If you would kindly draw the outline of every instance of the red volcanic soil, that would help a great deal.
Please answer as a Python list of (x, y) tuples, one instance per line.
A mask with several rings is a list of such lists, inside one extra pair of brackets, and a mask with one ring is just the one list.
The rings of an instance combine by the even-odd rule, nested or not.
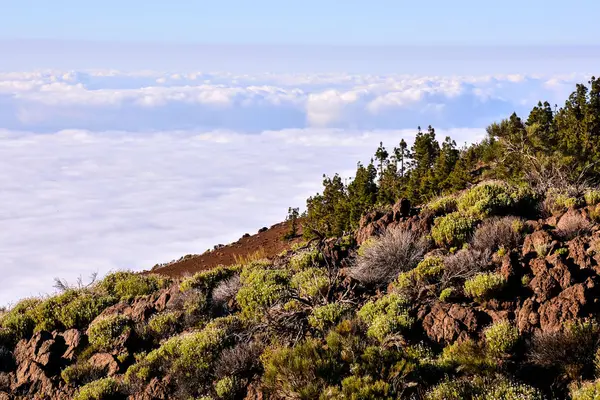
[(288, 223), (284, 222), (272, 226), (265, 231), (249, 236), (240, 238), (238, 241), (200, 255), (191, 255), (183, 257), (179, 260), (157, 266), (152, 269), (152, 273), (158, 273), (172, 277), (179, 277), (205, 270), (208, 270), (220, 265), (227, 266), (236, 264), (237, 260), (250, 257), (260, 251), (261, 258), (273, 258), (285, 250), (288, 250), (293, 244), (301, 241), (301, 228), (299, 228), (299, 235), (296, 239), (289, 240), (283, 239), (288, 230)]

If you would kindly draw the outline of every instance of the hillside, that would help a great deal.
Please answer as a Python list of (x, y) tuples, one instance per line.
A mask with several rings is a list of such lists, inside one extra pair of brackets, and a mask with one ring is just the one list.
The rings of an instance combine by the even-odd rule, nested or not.
[(555, 112), (540, 103), (524, 123), (515, 115), (488, 128), (489, 138), (468, 148), (458, 150), (449, 138), (439, 145), (432, 128), (419, 132), (411, 149), (403, 142), (390, 153), (381, 145), (375, 156), (376, 164), (358, 165), (356, 177), (347, 185), (337, 176), (323, 178), (324, 192), (309, 198), (301, 222), (303, 239), (282, 240), (289, 229), (288, 222), (201, 255), (189, 256), (143, 273), (115, 272), (87, 287), (72, 287), (53, 297), (25, 299), (0, 316), (0, 399), (309, 399), (330, 400), (353, 399), (507, 399), (591, 399), (600, 398), (600, 168), (600, 80), (591, 79), (591, 91), (581, 84), (561, 109)]

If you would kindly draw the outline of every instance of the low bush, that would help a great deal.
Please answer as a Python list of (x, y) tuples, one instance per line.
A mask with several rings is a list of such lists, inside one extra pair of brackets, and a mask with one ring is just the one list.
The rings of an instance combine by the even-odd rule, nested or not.
[(546, 192), (546, 197), (542, 204), (544, 211), (548, 214), (556, 215), (563, 213), (570, 208), (574, 208), (584, 205), (584, 200), (580, 197), (581, 193), (576, 189), (568, 187), (560, 189), (552, 188)]
[(166, 374), (170, 374), (176, 377), (181, 390), (187, 392), (200, 390), (201, 386), (209, 383), (212, 375), (213, 365), (221, 350), (227, 345), (228, 325), (232, 322), (226, 318), (212, 320), (202, 331), (186, 333), (173, 337), (163, 343), (159, 348), (152, 351), (143, 357), (135, 364), (129, 368), (126, 374), (126, 379), (130, 382), (140, 381), (145, 382), (152, 378)]
[(4, 313), (0, 318), (0, 345), (4, 345), (10, 347), (14, 346), (18, 340), (29, 337), (32, 334), (36, 324), (35, 320), (33, 316), (33, 311), (40, 302), (40, 299), (30, 298), (22, 300), (7, 312)]
[(260, 355), (262, 354), (264, 347), (262, 344), (255, 342), (246, 343), (242, 342), (231, 348), (225, 349), (221, 354), (215, 364), (215, 374), (217, 378), (224, 378), (230, 376), (234, 376), (240, 379), (250, 379), (257, 373), (261, 371), (262, 365), (260, 361)]
[(66, 384), (77, 387), (100, 379), (104, 377), (104, 371), (96, 366), (91, 364), (86, 361), (82, 361), (69, 366), (61, 372), (61, 377)]
[(518, 247), (521, 244), (523, 237), (521, 229), (522, 222), (519, 218), (513, 217), (505, 217), (501, 218), (493, 218), (486, 220), (475, 231), (472, 242), (472, 248), (483, 251), (488, 250), (494, 252), (502, 248), (508, 250)]
[(447, 380), (439, 384), (427, 393), (425, 397), (426, 400), (540, 400), (544, 399), (543, 395), (536, 389), (525, 384), (512, 381), (502, 377), (498, 377), (493, 379), (479, 377), (475, 377), (471, 379)]
[(507, 321), (499, 321), (487, 328), (484, 333), (485, 335), (486, 348), (489, 354), (496, 357), (510, 352), (518, 342), (519, 338), (519, 333), (516, 327)]
[(349, 314), (350, 307), (344, 304), (336, 303), (331, 303), (326, 305), (314, 308), (308, 319), (309, 324), (322, 332), (325, 332), (332, 327), (338, 324), (345, 316)]
[(443, 196), (445, 197), (440, 197), (430, 202), (424, 207), (424, 211), (429, 212), (436, 216), (440, 216), (457, 211), (457, 198), (454, 196)]
[(389, 230), (375, 242), (366, 249), (363, 255), (358, 257), (356, 263), (350, 270), (351, 277), (364, 284), (378, 286), (383, 286), (388, 284), (394, 280), (401, 272), (410, 270), (416, 266), (427, 250), (429, 244), (426, 238), (416, 232), (398, 228)]
[(114, 296), (123, 301), (128, 301), (136, 297), (141, 296), (148, 295), (166, 287), (171, 283), (169, 279), (156, 274), (148, 275), (144, 275), (127, 271), (120, 271), (109, 274), (101, 281), (97, 285), (99, 289), (103, 290), (110, 295)]
[(291, 287), (297, 290), (299, 295), (306, 298), (314, 298), (326, 295), (330, 285), (328, 274), (326, 270), (322, 268), (316, 268), (313, 267), (306, 269), (299, 272), (294, 275), (291, 280)]
[(561, 371), (572, 379), (585, 379), (592, 376), (595, 368), (595, 351), (598, 347), (600, 337), (600, 333), (598, 327), (595, 323), (587, 322), (577, 322), (565, 326), (563, 330), (551, 332), (538, 332), (533, 336), (529, 352), (529, 360), (534, 364), (542, 367), (551, 369), (555, 368)]
[(117, 314), (98, 318), (91, 324), (88, 330), (88, 336), (90, 345), (96, 349), (102, 351), (112, 350), (118, 343), (122, 336), (131, 332), (132, 326), (131, 318), (121, 315)]
[(502, 182), (484, 182), (464, 192), (459, 198), (457, 204), (459, 211), (466, 215), (472, 216), (478, 219), (483, 219), (491, 216), (505, 214), (515, 205), (516, 200), (513, 196), (515, 189)]
[(289, 268), (293, 271), (298, 272), (308, 268), (315, 267), (319, 266), (323, 261), (323, 256), (319, 250), (315, 248), (316, 249), (303, 250), (292, 256), (289, 261)]
[(444, 261), (442, 257), (433, 256), (435, 257), (428, 257), (421, 261), (413, 271), (417, 280), (422, 282), (426, 282), (430, 283), (438, 280), (441, 276), (444, 270)]
[(263, 385), (265, 389), (273, 398), (292, 399), (317, 399), (327, 385), (327, 380), (335, 376), (336, 366), (334, 360), (324, 355), (321, 343), (313, 339), (308, 339), (291, 347), (281, 347), (268, 349), (261, 357), (264, 366)]
[(434, 224), (431, 230), (431, 235), (433, 239), (438, 246), (452, 247), (453, 246), (460, 247), (470, 239), (476, 224), (477, 220), (470, 216), (458, 212), (454, 212), (445, 216), (439, 217), (435, 219)]
[(325, 390), (319, 400), (392, 400), (391, 396), (392, 388), (390, 384), (381, 380), (376, 380), (370, 376), (355, 376), (353, 375), (343, 379), (341, 390), (337, 387), (330, 387)]
[(441, 280), (443, 288), (461, 285), (465, 281), (488, 269), (491, 261), (491, 253), (489, 249), (486, 250), (464, 249), (448, 256), (444, 260), (444, 268)]
[(75, 395), (73, 400), (106, 400), (110, 399), (112, 400), (125, 399), (126, 397), (125, 391), (122, 384), (121, 384), (113, 378), (105, 378), (103, 379), (97, 380), (87, 384), (79, 389)]
[(596, 400), (600, 398), (600, 380), (597, 380), (593, 382), (588, 382), (584, 383), (578, 387), (573, 388), (571, 392), (571, 400)]
[(443, 302), (447, 302), (451, 299), (454, 294), (454, 289), (449, 287), (450, 288), (446, 288), (441, 291), (439, 296), (439, 300)]
[(476, 373), (480, 373), (494, 368), (496, 364), (488, 357), (484, 347), (480, 344), (471, 339), (458, 341), (444, 348), (439, 360), (439, 365), (444, 368), (460, 369), (467, 372)]
[(357, 313), (358, 317), (367, 324), (368, 328), (367, 335), (381, 341), (385, 340), (389, 335), (398, 333), (411, 327), (414, 321), (409, 315), (408, 310), (408, 301), (403, 297), (397, 294), (391, 293), (375, 301), (371, 301), (365, 304)]
[(284, 298), (287, 292), (290, 278), (289, 272), (285, 270), (259, 269), (253, 269), (251, 270), (244, 270), (241, 275), (242, 286), (237, 294), (236, 299), (241, 308), (242, 314), (245, 318), (253, 320), (258, 320), (262, 318), (264, 310)]
[(228, 279), (237, 274), (241, 271), (241, 266), (235, 265), (236, 266), (226, 267), (220, 266), (207, 271), (198, 272), (191, 277), (184, 280), (180, 285), (180, 291), (184, 292), (193, 289), (197, 289), (207, 293), (212, 290), (221, 282)]
[(167, 311), (155, 315), (151, 317), (148, 323), (148, 327), (151, 333), (155, 336), (159, 338), (165, 338), (171, 336), (179, 331), (180, 325), (180, 313), (173, 311)]
[(587, 191), (586, 191), (584, 195), (584, 199), (585, 199), (587, 205), (594, 206), (600, 204), (600, 189), (591, 189)]
[(220, 399), (231, 400), (236, 398), (236, 395), (239, 390), (239, 385), (234, 377), (229, 376), (218, 380), (215, 384), (215, 391), (217, 395)]
[(224, 305), (234, 299), (242, 285), (239, 274), (235, 274), (229, 278), (220, 282), (221, 283), (217, 284), (212, 293), (212, 300), (217, 304)]
[(494, 297), (499, 292), (503, 289), (506, 283), (506, 279), (502, 275), (494, 273), (481, 273), (465, 281), (464, 288), (465, 294), (478, 300), (487, 300)]

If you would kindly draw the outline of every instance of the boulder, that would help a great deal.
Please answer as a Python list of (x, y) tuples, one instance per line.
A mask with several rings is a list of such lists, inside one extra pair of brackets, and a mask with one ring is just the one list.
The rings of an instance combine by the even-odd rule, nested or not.
[(108, 376), (113, 376), (119, 373), (120, 369), (119, 364), (112, 354), (106, 353), (97, 353), (92, 356), (88, 361), (89, 364), (93, 366), (96, 371), (102, 371), (102, 374)]
[(572, 286), (563, 291), (556, 297), (540, 305), (539, 309), (540, 319), (540, 328), (544, 331), (556, 331), (561, 330), (565, 322), (574, 320), (583, 316), (582, 312), (587, 303), (586, 295), (589, 289), (586, 284), (581, 283)]
[(61, 357), (68, 361), (73, 361), (79, 352), (84, 348), (87, 343), (87, 339), (85, 335), (80, 331), (76, 329), (71, 329), (57, 335), (59, 337), (63, 339), (66, 349)]
[(425, 309), (421, 310), (419, 317), (422, 321), (423, 327), (428, 337), (432, 340), (439, 343), (451, 343), (457, 340), (463, 340), (476, 333), (481, 326), (480, 319), (474, 310), (457, 304), (450, 304), (439, 302), (435, 302), (429, 311)]

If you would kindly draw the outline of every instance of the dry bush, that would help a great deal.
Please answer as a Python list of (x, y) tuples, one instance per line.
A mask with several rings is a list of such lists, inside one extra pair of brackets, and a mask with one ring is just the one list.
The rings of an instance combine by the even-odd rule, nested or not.
[(593, 224), (585, 217), (579, 213), (571, 213), (571, 212), (564, 215), (560, 220), (557, 226), (557, 232), (558, 236), (565, 240), (569, 240), (577, 236), (589, 234)]
[(360, 282), (370, 285), (386, 285), (392, 281), (402, 272), (414, 268), (423, 257), (429, 246), (428, 240), (419, 232), (398, 228), (396, 229), (388, 230), (374, 243), (365, 250), (363, 254), (359, 256), (355, 265), (350, 271), (350, 276)]
[(215, 365), (215, 374), (217, 378), (232, 377), (243, 377), (250, 378), (256, 373), (260, 371), (261, 363), (259, 358), (263, 350), (263, 345), (255, 342), (249, 343), (241, 343), (232, 348), (224, 350), (221, 354)]
[(213, 291), (212, 295), (212, 299), (214, 303), (221, 305), (227, 304), (230, 300), (234, 299), (242, 285), (240, 279), (240, 275), (236, 274), (230, 278), (218, 284)]
[(472, 247), (480, 251), (489, 250), (493, 252), (501, 248), (509, 250), (518, 246), (521, 242), (523, 237), (520, 230), (522, 223), (521, 219), (514, 217), (505, 217), (503, 218), (492, 218), (485, 221), (482, 224), (475, 232), (472, 242)]
[(591, 323), (578, 323), (572, 325), (561, 331), (551, 332), (540, 332), (535, 334), (532, 339), (529, 354), (529, 360), (536, 365), (547, 368), (558, 368), (564, 373), (573, 379), (578, 378), (583, 374), (588, 374), (593, 371), (595, 354), (598, 345), (599, 337), (598, 327)]
[(446, 257), (444, 261), (444, 269), (441, 281), (443, 288), (451, 286), (457, 283), (473, 277), (479, 273), (485, 271), (489, 266), (492, 252), (489, 248), (484, 250), (468, 249), (464, 249), (459, 251), (455, 254)]
[(234, 255), (234, 259), (236, 264), (242, 265), (246, 265), (251, 263), (252, 262), (258, 261), (262, 260), (266, 258), (266, 253), (265, 248), (261, 247), (253, 253), (249, 253), (245, 255)]

